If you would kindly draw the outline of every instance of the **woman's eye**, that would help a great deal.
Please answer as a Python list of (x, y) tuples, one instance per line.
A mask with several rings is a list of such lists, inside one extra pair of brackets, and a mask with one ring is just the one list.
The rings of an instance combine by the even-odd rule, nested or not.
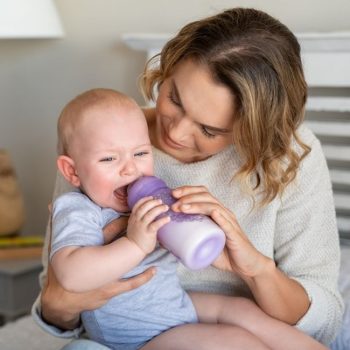
[(168, 95), (169, 100), (175, 105), (179, 107), (183, 107), (182, 106), (178, 99), (175, 97), (173, 92), (171, 91)]
[(204, 126), (200, 126), (202, 134), (207, 137), (209, 138), (213, 138), (216, 137), (216, 134), (214, 134), (208, 131), (206, 127)]

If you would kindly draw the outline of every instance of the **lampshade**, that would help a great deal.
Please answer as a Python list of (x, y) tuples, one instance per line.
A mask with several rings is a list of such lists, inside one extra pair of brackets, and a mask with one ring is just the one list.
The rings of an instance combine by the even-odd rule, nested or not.
[(19, 38), (58, 38), (63, 36), (63, 29), (53, 0), (0, 0), (0, 38), (10, 39)]

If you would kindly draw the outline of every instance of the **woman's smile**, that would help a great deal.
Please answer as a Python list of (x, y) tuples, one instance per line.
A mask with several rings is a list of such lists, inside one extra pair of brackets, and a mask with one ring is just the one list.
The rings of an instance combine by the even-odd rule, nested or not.
[(157, 102), (157, 119), (153, 131), (151, 125), (151, 132), (155, 136), (153, 140), (154, 145), (180, 161), (186, 163), (203, 160), (219, 152), (232, 143), (231, 131), (235, 107), (234, 100), (229, 89), (215, 81), (212, 77), (207, 67), (191, 60), (186, 60), (176, 67), (171, 76), (164, 80), (160, 87)]

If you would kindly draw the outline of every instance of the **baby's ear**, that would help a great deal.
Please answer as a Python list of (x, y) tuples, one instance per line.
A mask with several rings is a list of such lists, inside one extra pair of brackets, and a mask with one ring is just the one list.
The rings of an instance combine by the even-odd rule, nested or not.
[(80, 180), (76, 172), (74, 160), (73, 159), (69, 157), (64, 155), (60, 155), (57, 159), (57, 166), (59, 170), (67, 181), (71, 184), (76, 187), (80, 187)]

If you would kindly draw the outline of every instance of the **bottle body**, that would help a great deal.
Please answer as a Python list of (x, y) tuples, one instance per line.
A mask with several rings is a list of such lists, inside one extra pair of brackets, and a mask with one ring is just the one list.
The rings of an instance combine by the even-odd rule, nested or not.
[[(166, 214), (170, 216), (171, 221), (160, 228), (157, 234), (157, 238), (162, 245), (180, 259), (183, 264), (189, 268), (195, 270), (204, 268), (210, 265), (218, 256), (221, 252), (225, 244), (225, 235), (218, 225), (205, 215), (177, 213), (170, 209)], [(138, 200), (146, 196), (152, 196), (155, 198), (160, 198), (162, 202), (170, 207), (176, 200), (171, 194), (171, 189), (167, 187), (164, 181), (153, 176), (146, 176), (139, 179), (128, 187), (128, 204), (131, 209)]]

